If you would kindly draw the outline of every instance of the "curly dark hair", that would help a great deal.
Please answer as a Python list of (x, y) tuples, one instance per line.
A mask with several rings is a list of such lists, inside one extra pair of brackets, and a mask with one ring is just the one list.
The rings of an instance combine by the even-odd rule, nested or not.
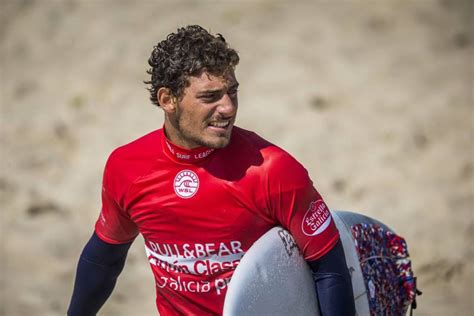
[(166, 39), (160, 42), (154, 47), (148, 62), (151, 67), (147, 72), (152, 78), (144, 83), (151, 85), (148, 89), (150, 93), (150, 99), (152, 103), (158, 106), (157, 91), (162, 87), (169, 88), (174, 97), (181, 98), (184, 90), (189, 85), (188, 78), (191, 76), (198, 76), (204, 71), (208, 72), (214, 75), (221, 75), (231, 68), (235, 68), (239, 61), (239, 56), (237, 52), (228, 46), (222, 34), (212, 35), (200, 26), (196, 25), (192, 25), (183, 28), (179, 28), (176, 33), (169, 34)]

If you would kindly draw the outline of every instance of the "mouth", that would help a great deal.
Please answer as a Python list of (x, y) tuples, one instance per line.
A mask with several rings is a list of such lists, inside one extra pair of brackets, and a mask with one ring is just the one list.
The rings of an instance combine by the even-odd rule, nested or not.
[(213, 128), (211, 129), (223, 131), (230, 127), (231, 125), (231, 120), (217, 120), (209, 122), (208, 127)]

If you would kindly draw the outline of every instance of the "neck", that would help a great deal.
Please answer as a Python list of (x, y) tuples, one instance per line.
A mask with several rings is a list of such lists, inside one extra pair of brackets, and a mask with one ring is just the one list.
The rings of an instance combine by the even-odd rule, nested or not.
[(178, 132), (178, 128), (169, 119), (170, 118), (165, 118), (164, 127), (163, 129), (168, 140), (175, 145), (180, 147), (184, 149), (188, 149), (190, 150), (201, 147), (200, 145), (193, 143), (192, 144), (180, 137), (180, 133)]
[(187, 148), (180, 145), (169, 139), (167, 131), (166, 124), (163, 129), (164, 132), (162, 145), (165, 152), (171, 159), (177, 162), (191, 164), (200, 162), (204, 160), (208, 157), (213, 153), (215, 149), (205, 147), (201, 147)]

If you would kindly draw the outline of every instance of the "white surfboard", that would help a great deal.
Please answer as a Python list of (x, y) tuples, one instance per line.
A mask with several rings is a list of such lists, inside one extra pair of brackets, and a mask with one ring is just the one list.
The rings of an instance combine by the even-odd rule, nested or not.
[(311, 315), (319, 316), (319, 310), (314, 283), (310, 269), (303, 258), (289, 232), (280, 227), (274, 227), (254, 243), (244, 256), (235, 271), (228, 288), (224, 305), (223, 315)]
[[(223, 315), (320, 315), (314, 283), (310, 269), (299, 252), (293, 239), (289, 232), (280, 227), (275, 227), (259, 238), (244, 256), (235, 271), (229, 286), (225, 301)], [(387, 226), (369, 217), (356, 213), (341, 211), (332, 211), (333, 217), (340, 234), (348, 266), (352, 280), (357, 315), (370, 315), (367, 290), (365, 284), (351, 231), (351, 226), (359, 223), (376, 224), (388, 230)]]

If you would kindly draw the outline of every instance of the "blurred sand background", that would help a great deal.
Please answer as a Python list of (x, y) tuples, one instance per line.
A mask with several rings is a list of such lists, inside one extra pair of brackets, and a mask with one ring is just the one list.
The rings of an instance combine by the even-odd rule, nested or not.
[[(473, 94), (473, 2), (466, 0), (359, 1), (353, 0), (315, 1), (178, 1), (86, 0), (79, 1), (31, 0), (0, 0), (1, 156), (0, 190), (1, 194), (0, 315), (64, 315), (71, 294), (77, 259), (84, 244), (90, 236), (99, 211), (102, 168), (111, 150), (162, 125), (162, 111), (150, 104), (145, 87), (147, 60), (153, 45), (179, 26), (200, 24), (214, 33), (221, 32), (242, 57), (237, 73), (241, 86), (238, 125), (253, 130), (289, 151), (307, 167), (317, 187), (333, 209), (355, 210), (383, 221), (407, 240), (419, 286), (423, 292), (416, 315), (470, 315), (474, 309), (473, 279), (474, 131)], [(144, 253), (142, 239), (137, 238), (114, 293), (100, 315), (155, 315), (153, 278)]]

